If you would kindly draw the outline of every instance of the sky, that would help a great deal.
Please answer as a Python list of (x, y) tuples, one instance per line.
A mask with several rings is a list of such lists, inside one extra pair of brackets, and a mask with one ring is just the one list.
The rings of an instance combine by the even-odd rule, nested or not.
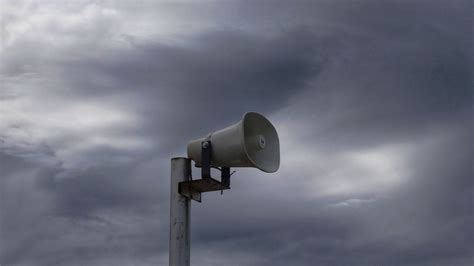
[[(191, 203), (191, 264), (196, 266), (371, 265), (473, 265), (474, 253), (472, 99), (472, 1), (457, 0), (229, 1), (55, 1), (1, 0), (0, 101), (0, 265), (5, 266), (125, 266), (168, 265), (170, 162), (171, 157), (185, 156), (187, 142), (239, 121), (246, 111), (256, 111), (268, 117), (280, 134), (281, 162), (279, 171), (271, 175), (252, 168), (238, 169), (231, 181), (232, 190), (203, 194), (202, 203)], [(194, 179), (199, 177), (199, 169), (193, 168)]]

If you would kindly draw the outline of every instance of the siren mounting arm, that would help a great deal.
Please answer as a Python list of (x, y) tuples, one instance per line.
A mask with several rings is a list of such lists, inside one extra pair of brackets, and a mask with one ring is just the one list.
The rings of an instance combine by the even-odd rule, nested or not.
[(212, 144), (209, 138), (206, 139), (206, 140), (202, 142), (201, 148), (202, 152), (202, 161), (201, 174), (203, 179), (206, 178), (212, 178), (211, 175), (211, 168), (219, 169), (217, 170), (221, 171), (221, 181), (222, 185), (229, 187), (230, 185), (230, 177), (235, 171), (231, 174), (230, 171), (230, 167), (213, 167), (211, 166), (212, 158)]
[[(209, 137), (201, 143), (201, 177), (202, 179), (186, 181), (179, 183), (179, 193), (188, 198), (201, 202), (201, 193), (203, 192), (216, 191), (220, 190), (222, 195), (224, 189), (225, 190), (230, 189), (230, 177), (234, 172), (230, 173), (230, 167), (225, 167), (217, 168), (211, 166), (212, 158), (212, 144)], [(211, 168), (215, 168), (221, 171), (221, 180), (220, 182), (215, 179), (211, 177)]]
[(208, 139), (207, 139), (201, 143), (201, 157), (202, 163), (201, 172), (202, 178), (211, 178), (211, 170), (212, 150), (212, 146), (211, 142), (208, 137)]

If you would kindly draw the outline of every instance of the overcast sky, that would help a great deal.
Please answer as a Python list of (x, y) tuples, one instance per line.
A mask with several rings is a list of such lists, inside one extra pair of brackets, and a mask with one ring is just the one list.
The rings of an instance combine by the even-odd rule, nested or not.
[(472, 265), (474, 253), (472, 95), (472, 1), (451, 0), (401, 1), (350, 0), (338, 1), (36, 1), (1, 0), (0, 189), (0, 265), (5, 266), (89, 266), (168, 265), (170, 157), (185, 155), (187, 142), (240, 120), (245, 111), (257, 111), (268, 117), (279, 132), (281, 147), (281, 168), (276, 174), (267, 174), (255, 169), (239, 169), (232, 179), (232, 190), (203, 194), (203, 203), (192, 203), (192, 266), (378, 265)]

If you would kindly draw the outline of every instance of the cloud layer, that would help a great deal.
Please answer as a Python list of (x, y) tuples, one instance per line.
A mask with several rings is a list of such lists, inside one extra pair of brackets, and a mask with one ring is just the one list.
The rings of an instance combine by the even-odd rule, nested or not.
[(0, 265), (168, 265), (169, 181), (169, 158), (183, 155), (188, 141), (238, 121), (246, 110), (262, 112), (274, 123), (280, 135), (282, 164), (276, 175), (263, 174), (254, 169), (240, 169), (232, 180), (232, 189), (223, 195), (212, 193), (203, 195), (203, 203), (192, 205), (192, 265), (472, 265), (473, 184), (472, 179), (472, 18), (470, 1), (418, 1), (347, 1), (245, 2), (205, 2), (199, 5), (187, 2), (75, 1), (71, 4), (60, 1), (3, 1), (2, 22), (0, 132)]

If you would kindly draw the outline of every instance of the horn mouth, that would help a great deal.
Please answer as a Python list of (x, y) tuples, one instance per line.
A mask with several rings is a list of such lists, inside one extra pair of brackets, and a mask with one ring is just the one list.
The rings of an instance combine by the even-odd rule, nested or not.
[(244, 137), (244, 150), (250, 162), (257, 168), (265, 172), (270, 173), (276, 172), (279, 169), (280, 161), (279, 138), (276, 130), (269, 120), (260, 114), (255, 112), (246, 112), (242, 119), (243, 121), (241, 125)]

